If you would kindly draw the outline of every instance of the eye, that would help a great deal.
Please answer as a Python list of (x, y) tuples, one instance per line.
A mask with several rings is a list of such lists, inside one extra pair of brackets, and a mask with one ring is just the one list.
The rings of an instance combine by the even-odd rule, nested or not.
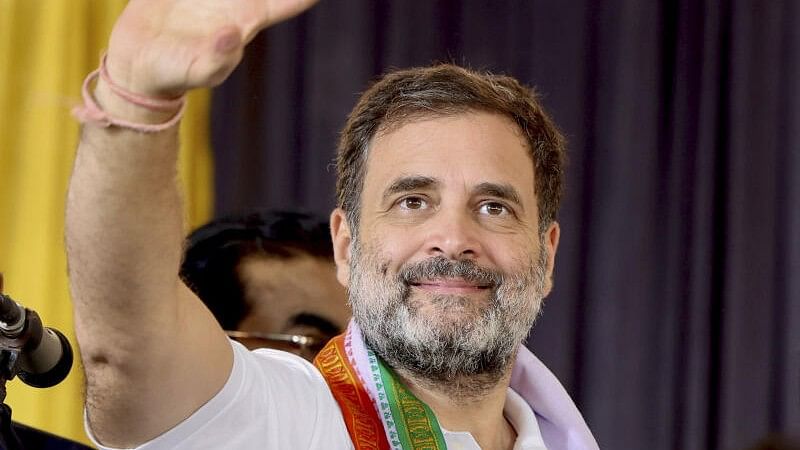
[(507, 215), (511, 213), (510, 209), (505, 205), (501, 203), (489, 201), (481, 204), (478, 209), (478, 213), (493, 216), (503, 216)]
[(416, 196), (408, 196), (410, 197), (405, 197), (399, 200), (398, 204), (402, 209), (411, 210), (419, 210), (427, 208), (428, 204), (426, 200), (420, 197)]

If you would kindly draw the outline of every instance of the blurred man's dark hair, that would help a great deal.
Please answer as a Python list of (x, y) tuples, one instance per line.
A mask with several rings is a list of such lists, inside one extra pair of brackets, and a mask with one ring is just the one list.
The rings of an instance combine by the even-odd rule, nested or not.
[(238, 272), (239, 264), (246, 258), (254, 256), (275, 259), (289, 259), (304, 255), (332, 259), (332, 247), (328, 222), (309, 214), (284, 211), (261, 210), (254, 212), (224, 216), (214, 220), (192, 232), (187, 239), (184, 259), (180, 272), (181, 279), (201, 298), (225, 330), (235, 330), (243, 318), (247, 316), (250, 306), (245, 299), (245, 289)]

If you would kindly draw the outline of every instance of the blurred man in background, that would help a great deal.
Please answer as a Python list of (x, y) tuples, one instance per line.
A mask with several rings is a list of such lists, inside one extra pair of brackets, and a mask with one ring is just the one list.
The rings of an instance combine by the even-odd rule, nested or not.
[(311, 360), (328, 340), (343, 331), (350, 317), (346, 291), (336, 279), (331, 238), (328, 222), (308, 214), (280, 211), (260, 210), (252, 213), (231, 215), (214, 220), (192, 232), (188, 237), (184, 260), (181, 266), (181, 278), (209, 308), (228, 335), (251, 348), (273, 348), (292, 352)]

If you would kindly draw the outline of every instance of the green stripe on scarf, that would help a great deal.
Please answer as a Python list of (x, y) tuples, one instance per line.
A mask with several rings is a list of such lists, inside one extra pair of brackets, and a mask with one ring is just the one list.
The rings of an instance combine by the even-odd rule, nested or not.
[(411, 391), (407, 389), (393, 372), (380, 358), (376, 358), (393, 419), (403, 450), (446, 450), (446, 445), (443, 434), (434, 413), (426, 404), (415, 397)]

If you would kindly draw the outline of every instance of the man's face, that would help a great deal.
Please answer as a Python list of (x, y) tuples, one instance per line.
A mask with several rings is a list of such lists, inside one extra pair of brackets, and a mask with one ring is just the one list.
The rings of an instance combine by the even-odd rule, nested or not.
[[(344, 329), (350, 317), (350, 311), (346, 302), (346, 292), (336, 280), (334, 263), (330, 259), (304, 255), (299, 255), (287, 259), (271, 258), (256, 256), (244, 259), (237, 268), (245, 290), (245, 298), (250, 308), (248, 314), (237, 327), (237, 331), (305, 335), (325, 341), (338, 334)], [(282, 346), (278, 343), (246, 338), (240, 340), (250, 348), (269, 347), (292, 350), (291, 346)], [(313, 357), (312, 353), (303, 351), (302, 356)]]
[(538, 211), (534, 189), (534, 171), (526, 142), (513, 122), (499, 115), (475, 112), (454, 116), (414, 121), (376, 137), (371, 144), (363, 190), (360, 225), (357, 239), (353, 242), (342, 211), (334, 211), (332, 222), (339, 280), (349, 287), (353, 313), (370, 345), (390, 364), (433, 378), (503, 371), (535, 319), (543, 297), (548, 292), (559, 231), (555, 223), (541, 236), (538, 231)]

